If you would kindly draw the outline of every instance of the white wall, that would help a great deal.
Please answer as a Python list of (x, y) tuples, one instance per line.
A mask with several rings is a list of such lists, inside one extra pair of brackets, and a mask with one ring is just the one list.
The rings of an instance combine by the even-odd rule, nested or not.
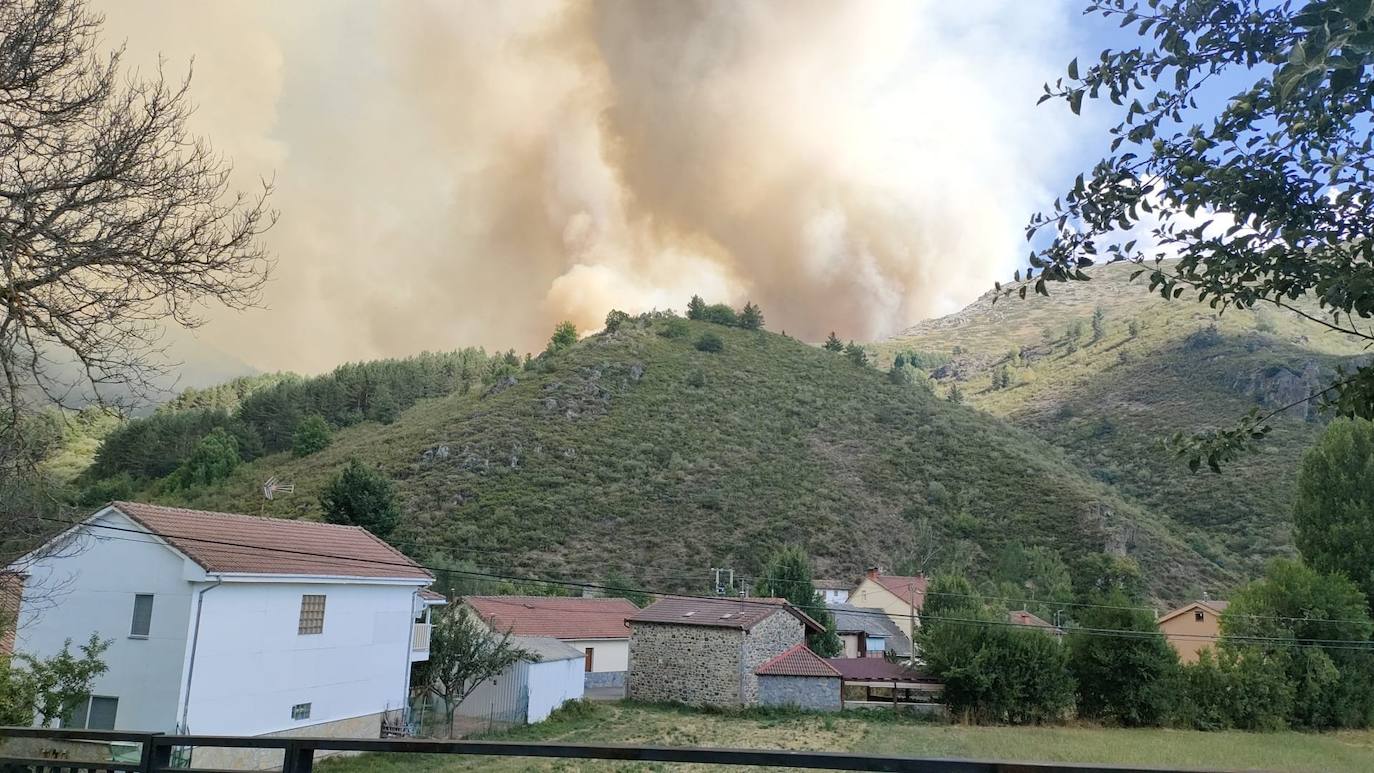
[(845, 589), (825, 589), (821, 591), (823, 602), (826, 604), (831, 604), (846, 603), (849, 596), (849, 591)]
[[(622, 640), (565, 640), (565, 643), (585, 653), (589, 647), (594, 649), (592, 672), (615, 672), (628, 670), (629, 643), (627, 638)], [(583, 666), (585, 672), (585, 660)]]
[(567, 700), (580, 700), (584, 693), (584, 660), (569, 659), (529, 664), (529, 699), (527, 721), (533, 723), (542, 721)]
[[(187, 726), (192, 733), (255, 735), (371, 714), (404, 705), (408, 685), (413, 586), (385, 585), (226, 582), (205, 594), (187, 717)], [(302, 594), (322, 594), (327, 597), (323, 634), (297, 634)], [(310, 718), (293, 721), (291, 711), (294, 704), (312, 703)]]
[[(189, 562), (146, 535), (98, 530), (96, 534), (85, 533), (72, 544), (25, 568), (29, 571), (16, 641), (16, 650), (43, 657), (59, 652), (65, 639), (73, 639), (73, 651), (94, 632), (112, 644), (103, 657), (109, 671), (95, 680), (93, 694), (117, 697), (116, 729), (174, 732), (191, 599), (191, 585), (182, 578)], [(129, 638), (135, 594), (154, 594), (150, 633), (147, 639)], [(120, 514), (108, 513), (98, 523), (130, 529), (139, 528)]]

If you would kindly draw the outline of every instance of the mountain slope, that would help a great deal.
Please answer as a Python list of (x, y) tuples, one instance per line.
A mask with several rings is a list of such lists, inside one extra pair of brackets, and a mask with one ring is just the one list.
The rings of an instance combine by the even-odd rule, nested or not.
[[(317, 494), (330, 474), (352, 454), (379, 466), (398, 482), (407, 517), (394, 539), (413, 554), (437, 553), (520, 574), (598, 578), (615, 570), (654, 588), (700, 587), (710, 565), (755, 572), (767, 553), (783, 543), (802, 544), (816, 557), (818, 572), (855, 574), (870, 562), (892, 566), (912, 553), (916, 522), (927, 519), (950, 552), (961, 552), (974, 567), (1007, 540), (1051, 546), (1069, 560), (1087, 551), (1127, 548), (1140, 560), (1157, 594), (1175, 597), (1196, 586), (1218, 588), (1236, 579), (1185, 545), (1186, 530), (1124, 499), (1073, 466), (1049, 444), (972, 408), (950, 404), (913, 387), (889, 384), (883, 374), (783, 336), (692, 322), (675, 338), (664, 320), (637, 322), (584, 340), (534, 370), (525, 370), (487, 390), (422, 401), (387, 427), (370, 422), (339, 431), (330, 448), (299, 460), (280, 453), (259, 459), (212, 489), (162, 493), (161, 501), (296, 517), (318, 517)], [(295, 495), (265, 504), (257, 488), (270, 474), (298, 484)], [(701, 352), (692, 344), (709, 331), (725, 341), (722, 353)]]
[[(1237, 572), (1253, 575), (1268, 558), (1292, 551), (1288, 517), (1297, 460), (1321, 430), (1321, 417), (1313, 405), (1302, 405), (1274, 418), (1274, 432), (1253, 454), (1228, 465), (1223, 474), (1193, 473), (1162, 449), (1162, 440), (1174, 432), (1231, 424), (1253, 408), (1275, 411), (1325, 386), (1337, 365), (1352, 363), (1361, 351), (1345, 338), (1281, 310), (1229, 311), (1221, 315), (1187, 298), (1168, 302), (1128, 279), (1135, 266), (1113, 265), (1089, 269), (1093, 281), (1052, 287), (1052, 296), (992, 301), (991, 293), (956, 315), (926, 322), (876, 346), (883, 365), (903, 351), (959, 353), (934, 372), (940, 395), (955, 383), (970, 404), (1005, 418), (1062, 449), (1077, 468), (1113, 486), (1123, 497), (1175, 521), (1199, 552)], [(994, 374), (1005, 366), (1011, 386), (994, 389)], [(1100, 306), (1102, 337), (1095, 341), (1090, 317)], [(1068, 332), (1076, 323), (1084, 333), (1072, 344)]]

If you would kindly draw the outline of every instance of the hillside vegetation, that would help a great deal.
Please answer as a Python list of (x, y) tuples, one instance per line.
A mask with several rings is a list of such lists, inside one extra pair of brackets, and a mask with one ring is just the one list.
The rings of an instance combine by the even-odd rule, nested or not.
[[(139, 492), (158, 501), (292, 517), (319, 517), (318, 492), (347, 458), (357, 456), (396, 480), (405, 515), (392, 539), (414, 555), (439, 556), (524, 575), (596, 579), (614, 571), (654, 588), (701, 588), (710, 565), (756, 572), (766, 555), (783, 543), (800, 544), (812, 554), (820, 572), (853, 575), (869, 564), (898, 565), (912, 554), (920, 531), (976, 567), (1008, 541), (1051, 547), (1068, 560), (1103, 549), (1128, 550), (1141, 562), (1156, 594), (1177, 597), (1197, 587), (1225, 587), (1235, 578), (1188, 547), (1191, 532), (1127, 501), (1077, 468), (1050, 444), (970, 407), (951, 404), (914, 386), (892, 384), (883, 373), (778, 334), (660, 316), (631, 320), (508, 374), (489, 385), (420, 401), (386, 425), (371, 420), (337, 430), (328, 447), (303, 457), (268, 452), (214, 485), (174, 488), (157, 481)], [(296, 493), (266, 503), (259, 488), (270, 475), (296, 484)]]
[[(991, 293), (955, 315), (926, 322), (875, 346), (880, 366), (887, 367), (899, 353), (915, 352), (940, 365), (929, 368), (939, 395), (956, 385), (967, 403), (1011, 421), (1064, 451), (1073, 468), (1113, 487), (1124, 498), (1171, 519), (1190, 533), (1189, 545), (1208, 558), (1248, 576), (1273, 555), (1290, 553), (1289, 515), (1297, 461), (1320, 431), (1323, 418), (1314, 404), (1304, 404), (1274, 418), (1274, 433), (1252, 454), (1227, 465), (1222, 474), (1193, 473), (1162, 450), (1162, 441), (1176, 430), (1187, 432), (1231, 423), (1251, 409), (1274, 410), (1304, 398), (1325, 386), (1339, 364), (1353, 364), (1362, 353), (1350, 340), (1282, 310), (1228, 311), (1220, 315), (1188, 298), (1168, 302), (1128, 279), (1135, 266), (1116, 264), (1089, 269), (1093, 281), (1054, 286), (1050, 297), (992, 300)], [(1100, 308), (1102, 313), (1094, 331), (1093, 315)]]

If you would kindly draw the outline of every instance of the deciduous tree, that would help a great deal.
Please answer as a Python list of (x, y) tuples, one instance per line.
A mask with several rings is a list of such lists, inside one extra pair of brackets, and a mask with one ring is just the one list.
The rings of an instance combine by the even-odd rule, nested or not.
[(1340, 572), (1356, 582), (1370, 603), (1374, 605), (1374, 422), (1361, 419), (1338, 419), (1330, 424), (1320, 439), (1306, 454), (1301, 463), (1294, 502), (1295, 541), (1301, 554), (1310, 565), (1324, 572)]
[(435, 618), (431, 632), (429, 658), (416, 666), (417, 683), (436, 693), (444, 702), (447, 727), (451, 734), (456, 708), (485, 681), (497, 676), (516, 663), (529, 657), (528, 653), (516, 645), (510, 632), (492, 631), (468, 606), (459, 604), (447, 607)]
[[(1322, 0), (1275, 4), (1244, 0), (1096, 0), (1086, 8), (1136, 31), (1139, 45), (1107, 50), (1091, 62), (1070, 61), (1066, 77), (1046, 86), (1042, 100), (1061, 99), (1077, 115), (1085, 99), (1109, 100), (1120, 107), (1120, 121), (1110, 129), (1111, 154), (1080, 175), (1052, 210), (1032, 217), (1026, 235), (1036, 244), (1025, 276), (1018, 272), (1006, 292), (1049, 294), (1050, 283), (1089, 280), (1083, 269), (1101, 258), (1137, 262), (1150, 290), (1171, 301), (1188, 297), (1219, 310), (1270, 305), (1361, 342), (1374, 343), (1374, 328), (1356, 321), (1374, 316), (1374, 243), (1368, 228), (1374, 217), (1374, 145), (1370, 140), (1371, 90), (1374, 86), (1374, 11), (1369, 3)], [(1256, 410), (1233, 427), (1174, 437), (1173, 444), (1194, 468), (1205, 462), (1213, 470), (1266, 434), (1280, 408), (1263, 416)], [(1366, 364), (1340, 376), (1319, 394), (1340, 414), (1374, 419), (1374, 367)], [(1213, 83), (1242, 83), (1220, 107), (1204, 90)]]

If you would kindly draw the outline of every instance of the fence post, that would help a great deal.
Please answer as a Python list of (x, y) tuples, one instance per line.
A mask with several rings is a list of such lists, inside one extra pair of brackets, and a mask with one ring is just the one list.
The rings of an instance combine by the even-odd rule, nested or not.
[(163, 734), (159, 732), (154, 732), (146, 735), (142, 741), (139, 768), (140, 773), (149, 773), (170, 766), (171, 746), (157, 743)]
[(302, 745), (298, 742), (290, 741), (284, 750), (283, 773), (312, 773), (314, 751), (312, 747)]

